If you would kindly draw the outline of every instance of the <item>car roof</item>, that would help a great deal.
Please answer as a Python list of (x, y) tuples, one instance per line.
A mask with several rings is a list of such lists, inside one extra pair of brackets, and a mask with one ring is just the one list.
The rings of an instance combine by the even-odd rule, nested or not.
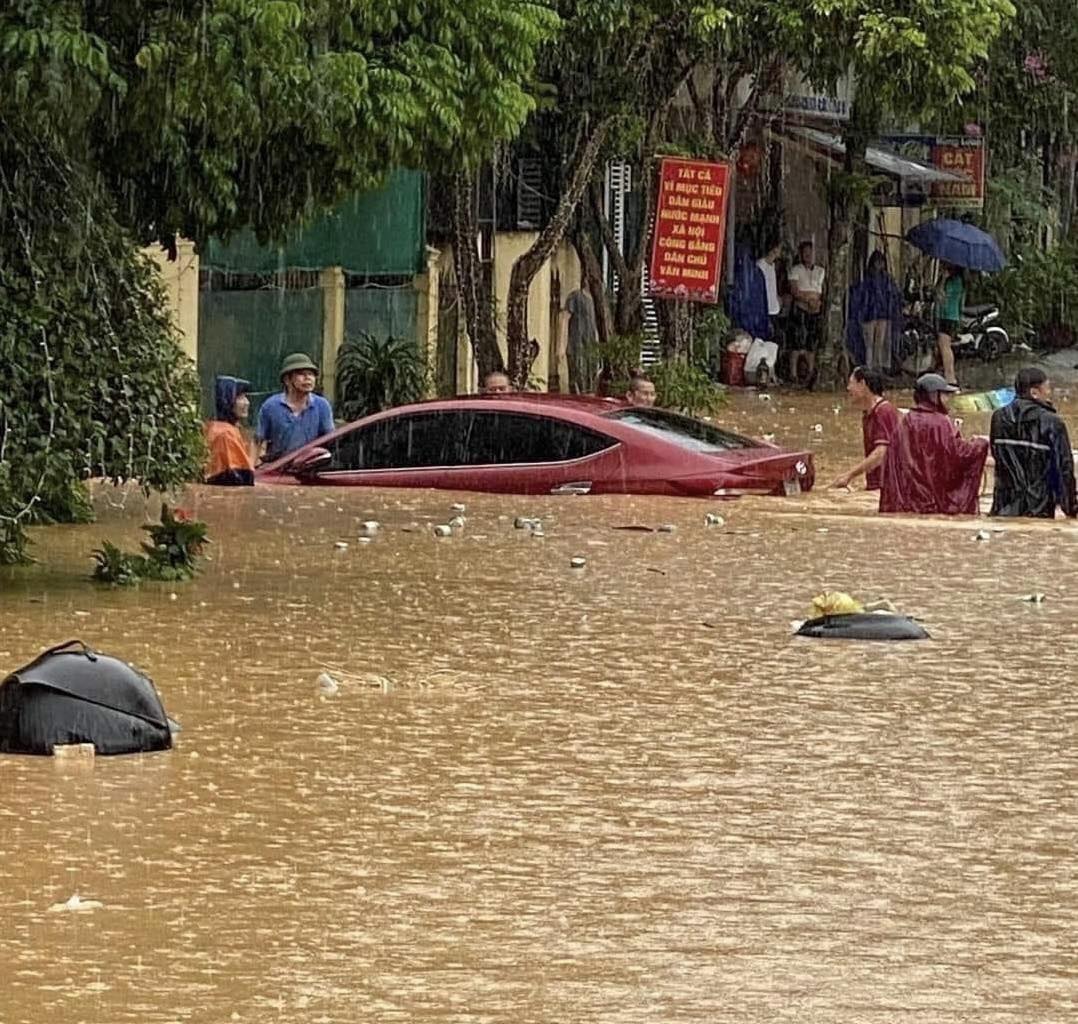
[(493, 402), (532, 407), (536, 406), (559, 407), (570, 409), (590, 411), (600, 415), (607, 411), (628, 405), (623, 399), (609, 398), (592, 395), (571, 395), (541, 392), (505, 392), (492, 394), (466, 394), (445, 398), (432, 399), (412, 404), (416, 407), (433, 406), (449, 403), (467, 402), (488, 403)]

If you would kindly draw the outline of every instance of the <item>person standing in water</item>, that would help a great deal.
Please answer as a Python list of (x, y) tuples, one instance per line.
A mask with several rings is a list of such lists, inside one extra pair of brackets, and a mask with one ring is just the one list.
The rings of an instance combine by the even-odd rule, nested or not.
[(799, 263), (790, 270), (788, 278), (793, 297), (792, 322), (793, 338), (789, 372), (791, 383), (797, 384), (801, 379), (799, 375), (802, 357), (808, 367), (803, 381), (810, 389), (815, 382), (816, 370), (816, 357), (820, 342), (822, 325), (823, 294), (826, 276), (825, 268), (815, 265), (814, 246), (811, 241), (804, 241), (799, 248)]
[(267, 399), (260, 408), (256, 438), (263, 461), (272, 462), (332, 431), (334, 424), (330, 403), (322, 396), (314, 393), (318, 374), (317, 365), (304, 353), (292, 353), (283, 360), (280, 375), (284, 390)]
[(847, 392), (854, 407), (861, 410), (864, 458), (848, 472), (838, 477), (832, 484), (833, 488), (849, 487), (852, 481), (863, 475), (866, 479), (866, 490), (879, 491), (882, 483), (882, 468), (892, 439), (899, 426), (900, 415), (894, 405), (883, 397), (885, 388), (883, 375), (879, 370), (857, 367), (851, 373), (847, 386)]
[(990, 442), (995, 465), (992, 516), (1055, 518), (1057, 507), (1068, 517), (1075, 518), (1078, 513), (1073, 455), (1067, 427), (1051, 403), (1051, 383), (1044, 370), (1028, 366), (1017, 373), (1015, 382), (1016, 398), (1011, 404), (995, 412), (991, 419)]
[(250, 446), (239, 427), (247, 418), (250, 407), (249, 393), (252, 386), (248, 381), (228, 376), (218, 376), (215, 380), (215, 396), (216, 418), (205, 423), (205, 434), (209, 457), (203, 474), (207, 484), (218, 486), (251, 486), (254, 482), (254, 464)]
[(982, 438), (964, 440), (948, 415), (945, 396), (957, 392), (958, 388), (936, 373), (927, 373), (917, 379), (914, 391), (915, 406), (901, 420), (892, 438), (883, 466), (879, 512), (884, 513), (903, 513), (949, 515), (977, 515), (981, 480), (988, 453), (988, 441)]

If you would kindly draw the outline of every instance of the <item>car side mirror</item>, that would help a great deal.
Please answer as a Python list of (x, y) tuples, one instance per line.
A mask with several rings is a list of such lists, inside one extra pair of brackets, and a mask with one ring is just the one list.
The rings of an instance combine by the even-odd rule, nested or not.
[(313, 476), (329, 467), (333, 458), (331, 453), (323, 448), (314, 448), (293, 460), (287, 467), (290, 472), (297, 476)]

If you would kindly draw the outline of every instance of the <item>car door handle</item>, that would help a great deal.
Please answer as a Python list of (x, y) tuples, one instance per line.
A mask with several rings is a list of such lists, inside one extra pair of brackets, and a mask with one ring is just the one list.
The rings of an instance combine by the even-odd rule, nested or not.
[(555, 495), (564, 495), (569, 494), (582, 495), (589, 494), (592, 488), (592, 481), (579, 481), (577, 482), (571, 482), (556, 486), (550, 490), (550, 494)]

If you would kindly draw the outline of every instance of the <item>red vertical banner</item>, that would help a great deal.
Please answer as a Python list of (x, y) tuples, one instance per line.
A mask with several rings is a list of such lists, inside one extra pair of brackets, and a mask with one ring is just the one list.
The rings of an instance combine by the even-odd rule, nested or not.
[(725, 242), (730, 169), (728, 164), (677, 158), (664, 158), (661, 163), (649, 275), (651, 295), (658, 297), (683, 299), (717, 303)]

